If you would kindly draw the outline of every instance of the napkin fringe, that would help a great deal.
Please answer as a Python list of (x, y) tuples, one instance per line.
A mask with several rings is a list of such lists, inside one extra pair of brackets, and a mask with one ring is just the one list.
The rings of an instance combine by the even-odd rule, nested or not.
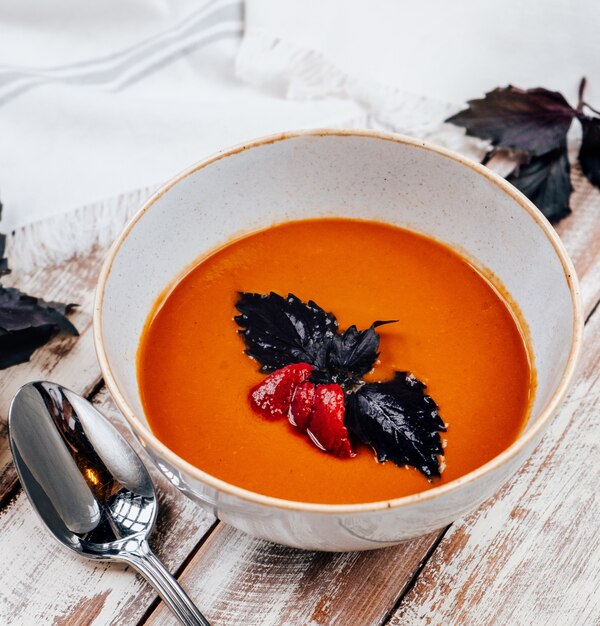
[(372, 126), (398, 131), (409, 135), (425, 137), (436, 131), (447, 117), (461, 108), (456, 105), (416, 95), (372, 80), (366, 77), (352, 76), (345, 73), (323, 54), (314, 50), (300, 47), (290, 42), (281, 40), (257, 29), (252, 29), (245, 32), (236, 60), (236, 73), (239, 78), (254, 85), (271, 88), (287, 99), (302, 100), (332, 96), (346, 97), (355, 100), (369, 112)]
[(61, 263), (75, 256), (88, 254), (96, 246), (107, 247), (113, 241), (145, 199), (149, 196), (153, 188), (147, 187), (94, 203), (41, 220), (29, 224), (15, 230), (7, 238), (7, 255), (10, 267), (16, 272), (30, 273), (42, 268)]

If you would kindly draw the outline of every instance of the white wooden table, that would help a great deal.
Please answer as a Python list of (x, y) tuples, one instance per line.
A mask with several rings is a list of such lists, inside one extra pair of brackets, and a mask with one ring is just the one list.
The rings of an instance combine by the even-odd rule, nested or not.
[[(572, 390), (533, 456), (503, 490), (473, 513), (445, 529), (393, 548), (363, 553), (334, 554), (302, 552), (254, 539), (223, 524), (175, 491), (153, 470), (161, 495), (161, 514), (151, 544), (214, 625), (380, 625), (430, 624), (582, 626), (600, 622), (600, 310), (600, 196), (576, 168), (573, 213), (557, 228), (575, 263), (581, 281), (587, 319), (582, 364)], [(73, 318), (82, 336), (55, 340), (36, 354), (31, 362), (0, 373), (0, 625), (173, 624), (173, 618), (142, 578), (124, 567), (91, 563), (72, 554), (52, 540), (36, 518), (17, 481), (6, 438), (7, 405), (18, 386), (33, 379), (51, 379), (85, 395), (127, 432), (103, 384), (94, 351), (91, 328), (93, 289), (106, 248), (99, 246), (64, 263), (26, 274), (17, 270), (4, 282), (47, 298), (81, 303)]]

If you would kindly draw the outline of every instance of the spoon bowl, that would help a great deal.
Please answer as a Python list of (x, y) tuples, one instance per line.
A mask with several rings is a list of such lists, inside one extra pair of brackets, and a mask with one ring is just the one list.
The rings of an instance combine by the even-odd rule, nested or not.
[(147, 539), (154, 526), (158, 511), (158, 502), (151, 477), (136, 452), (107, 419), (87, 400), (57, 384), (49, 382), (34, 382), (22, 386), (14, 397), (9, 410), (9, 440), (16, 468), (23, 487), (35, 511), (58, 541), (81, 555), (91, 559), (120, 561), (130, 564), (150, 582), (183, 624), (208, 626), (208, 622), (150, 549)]

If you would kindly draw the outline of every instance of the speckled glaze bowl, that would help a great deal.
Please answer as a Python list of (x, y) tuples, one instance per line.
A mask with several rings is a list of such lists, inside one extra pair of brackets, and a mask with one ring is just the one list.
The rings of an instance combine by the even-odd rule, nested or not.
[[(218, 153), (178, 175), (149, 199), (115, 242), (101, 273), (95, 303), (94, 328), (97, 353), (108, 388), (136, 436), (167, 478), (186, 495), (213, 511), (218, 518), (250, 534), (279, 543), (307, 549), (339, 551), (379, 548), (438, 529), (477, 507), (513, 475), (538, 442), (572, 380), (581, 343), (582, 315), (578, 286), (572, 264), (553, 229), (538, 210), (514, 188), (486, 168), (443, 149), (400, 136), (366, 131), (318, 130), (272, 136)], [(366, 218), (402, 226), (430, 236), (460, 250), (503, 285), (516, 304), (527, 327), (537, 375), (537, 386), (529, 423), (517, 442), (491, 461), (459, 479), (422, 493), (388, 501), (349, 505), (326, 505), (287, 501), (257, 494), (227, 483), (187, 463), (159, 441), (147, 427), (136, 380), (136, 354), (143, 326), (156, 297), (196, 259), (234, 236), (286, 220), (327, 216)]]

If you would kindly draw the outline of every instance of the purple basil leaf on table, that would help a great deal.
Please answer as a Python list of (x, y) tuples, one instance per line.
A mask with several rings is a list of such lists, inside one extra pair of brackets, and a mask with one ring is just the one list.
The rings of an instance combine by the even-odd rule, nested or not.
[(8, 260), (4, 257), (6, 238), (4, 234), (0, 233), (0, 277), (10, 273), (10, 270), (8, 266)]
[(486, 94), (484, 98), (471, 100), (467, 109), (451, 117), (445, 121), (465, 128), (468, 135), (490, 140), (494, 146), (526, 151), (533, 155), (540, 155), (558, 148), (565, 142), (566, 135), (576, 112), (561, 94), (541, 88), (524, 90), (511, 86), (504, 88), (498, 88)]
[(594, 118), (587, 116), (581, 116), (580, 119), (582, 126), (582, 138), (581, 145), (578, 157), (584, 174), (592, 184), (600, 188), (600, 118)]
[(5, 288), (0, 285), (0, 369), (4, 369), (13, 365), (28, 361), (32, 353), (38, 348), (48, 342), (51, 337), (61, 332), (72, 335), (78, 335), (78, 330), (65, 316), (77, 305), (54, 302), (49, 302), (27, 295), (14, 288)]
[(555, 223), (570, 214), (569, 200), (573, 189), (570, 178), (570, 167), (566, 145), (561, 148), (540, 156), (532, 157), (529, 162), (518, 166), (506, 179), (516, 187), (534, 203), (547, 218), (550, 222)]
[(440, 456), (444, 455), (440, 432), (445, 432), (446, 428), (438, 413), (438, 406), (425, 392), (425, 385), (407, 372), (397, 372), (391, 381), (365, 384), (355, 393), (348, 394), (346, 402), (345, 425), (352, 434), (363, 443), (374, 448), (379, 461), (390, 460), (400, 466), (409, 465), (417, 469), (430, 480), (441, 475)]
[[(4, 256), (5, 251), (6, 237), (4, 234), (0, 233), (0, 277), (11, 272), (8, 266), (8, 260)], [(2, 216), (2, 210), (3, 206), (0, 201), (0, 221)]]
[(18, 331), (6, 332), (0, 329), (0, 369), (5, 369), (28, 361), (35, 350), (44, 345), (49, 341), (56, 332), (51, 325), (44, 325)]

